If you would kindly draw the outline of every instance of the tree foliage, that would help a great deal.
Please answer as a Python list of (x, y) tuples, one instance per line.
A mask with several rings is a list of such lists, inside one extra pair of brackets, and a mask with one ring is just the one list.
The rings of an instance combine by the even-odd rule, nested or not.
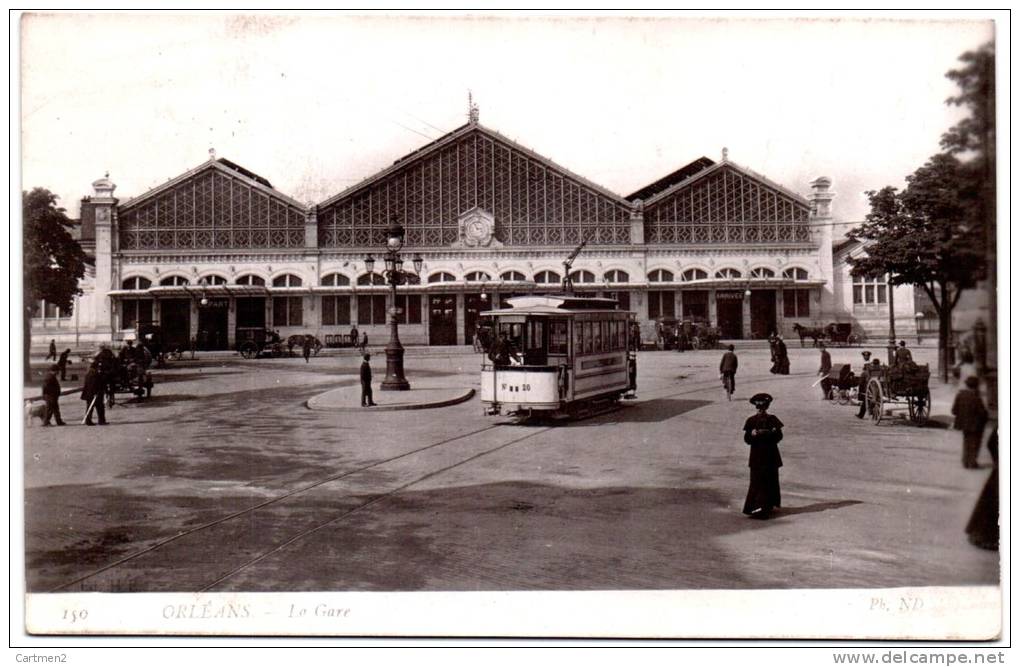
[(971, 287), (980, 276), (984, 259), (984, 229), (979, 216), (979, 195), (972, 171), (951, 154), (943, 153), (934, 156), (924, 165), (907, 178), (908, 186), (901, 192), (888, 186), (880, 190), (867, 192), (872, 207), (865, 222), (851, 232), (851, 237), (867, 244), (867, 256), (849, 259), (852, 275), (872, 277), (889, 273), (891, 284), (911, 284), (924, 288), (937, 308), (942, 307), (939, 286), (946, 286), (953, 294), (953, 306), (961, 288)]
[(960, 93), (945, 100), (948, 104), (968, 107), (969, 115), (942, 135), (941, 144), (942, 148), (953, 154), (977, 152), (980, 158), (989, 159), (994, 165), (995, 111), (995, 58), (994, 45), (989, 43), (976, 50), (964, 53), (959, 59), (965, 65), (959, 69), (949, 71), (946, 76), (959, 86)]
[(64, 312), (72, 312), (74, 296), (81, 293), (79, 282), (84, 275), (86, 256), (78, 243), (69, 232), (73, 223), (67, 216), (64, 209), (57, 206), (57, 196), (45, 188), (34, 188), (31, 192), (23, 193), (23, 257), (25, 302), (26, 307), (36, 300), (42, 299), (57, 306)]

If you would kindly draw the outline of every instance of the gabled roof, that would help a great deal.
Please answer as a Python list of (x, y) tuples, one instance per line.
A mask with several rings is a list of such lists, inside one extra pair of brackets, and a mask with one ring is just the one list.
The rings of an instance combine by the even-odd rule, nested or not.
[(687, 186), (714, 173), (723, 168), (728, 167), (752, 179), (756, 180), (807, 207), (811, 206), (810, 202), (803, 196), (790, 190), (785, 187), (750, 169), (742, 166), (727, 159), (723, 159), (681, 181), (677, 182), (654, 195), (644, 203), (646, 208)]
[(835, 242), (832, 249), (833, 254), (837, 254), (845, 250), (850, 248), (855, 245), (862, 243), (857, 240), (846, 238), (840, 240)]
[(209, 170), (215, 170), (242, 181), (254, 188), (303, 210), (307, 208), (295, 199), (273, 188), (270, 182), (263, 177), (225, 158), (219, 158), (209, 160), (190, 170), (138, 196), (120, 203), (119, 210), (125, 211), (157, 196), (187, 180)]
[(625, 198), (631, 201), (638, 200), (645, 200), (667, 189), (672, 186), (685, 180), (716, 163), (706, 157), (702, 156), (664, 177), (640, 189)]
[(447, 134), (396, 160), (392, 165), (327, 199), (317, 205), (319, 209), (329, 206), (418, 161), (450, 145), (475, 131), (486, 136), (495, 141), (520, 152), (551, 169), (564, 175), (628, 208), (632, 205), (621, 196), (583, 177), (495, 131), (473, 122), (461, 126)]

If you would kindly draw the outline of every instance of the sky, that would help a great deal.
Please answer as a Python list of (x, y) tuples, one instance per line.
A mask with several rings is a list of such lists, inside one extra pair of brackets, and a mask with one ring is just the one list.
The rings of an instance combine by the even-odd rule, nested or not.
[(944, 103), (957, 89), (944, 73), (958, 65), (958, 55), (993, 39), (993, 24), (986, 20), (885, 20), (823, 17), (795, 19), (640, 15), (365, 16), (316, 14), (125, 15), (121, 14), (26, 14), (21, 22), (21, 188), (48, 187), (74, 218), (93, 181), (109, 172), (119, 198), (130, 199), (207, 161), (210, 150), (269, 179), (278, 190), (304, 203), (321, 202), (466, 122), (469, 90), (480, 110), (480, 122), (578, 174), (624, 196), (701, 156), (718, 160), (725, 146), (730, 159), (804, 195), (818, 175), (832, 178), (836, 220), (859, 221), (869, 210), (865, 190), (903, 185), (903, 179), (939, 150), (939, 137), (965, 113)]

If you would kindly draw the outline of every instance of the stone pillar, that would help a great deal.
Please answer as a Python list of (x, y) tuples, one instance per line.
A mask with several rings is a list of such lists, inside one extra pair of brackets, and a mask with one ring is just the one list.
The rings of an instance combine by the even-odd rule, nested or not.
[(785, 321), (784, 288), (776, 288), (776, 332), (781, 336), (785, 338), (787, 334), (785, 327)]
[(236, 343), (237, 301), (236, 297), (230, 296), (228, 302), (227, 336), (228, 345), (228, 349), (234, 350)]
[(716, 289), (710, 289), (708, 295), (708, 316), (710, 320), (710, 324), (715, 327), (719, 327), (719, 319), (717, 311)]
[(313, 204), (305, 215), (305, 248), (318, 248), (317, 221), (317, 207)]
[(819, 277), (826, 282), (820, 289), (820, 297), (818, 318), (821, 322), (835, 319), (836, 307), (834, 288), (834, 272), (832, 251), (833, 239), (833, 222), (831, 203), (836, 194), (829, 190), (832, 182), (830, 178), (822, 176), (809, 183), (813, 191), (809, 198), (812, 204), (812, 212), (808, 219), (811, 224), (809, 231), (812, 243), (817, 244)]
[(323, 334), (321, 330), (322, 323), (321, 310), (321, 304), (318, 296), (313, 294), (303, 297), (303, 328), (309, 333), (316, 336), (321, 340)]
[(107, 176), (92, 183), (94, 194), (89, 203), (93, 211), (95, 223), (95, 295), (94, 303), (95, 313), (95, 330), (101, 340), (113, 340), (113, 314), (112, 301), (108, 293), (120, 285), (114, 285), (115, 268), (113, 264), (113, 254), (116, 250), (117, 227), (115, 218), (117, 199), (112, 195), (116, 187)]
[(630, 241), (631, 245), (643, 245), (645, 241), (643, 213), (644, 209), (644, 205), (642, 200), (635, 200), (630, 217)]
[(458, 292), (456, 296), (456, 336), (457, 340), (455, 344), (460, 345), (464, 344), (466, 332), (466, 320), (465, 316), (466, 310), (466, 301), (464, 292)]
[(747, 290), (745, 289), (741, 303), (742, 309), (742, 313), (741, 317), (742, 323), (742, 339), (751, 339), (752, 335), (751, 322), (751, 297), (747, 294)]

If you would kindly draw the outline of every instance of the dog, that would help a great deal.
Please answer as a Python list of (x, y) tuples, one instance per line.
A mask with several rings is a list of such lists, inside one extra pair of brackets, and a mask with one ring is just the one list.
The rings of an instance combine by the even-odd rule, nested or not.
[(44, 423), (46, 412), (46, 406), (45, 402), (26, 402), (24, 410), (25, 412), (26, 427), (31, 426), (33, 418), (38, 418), (42, 424)]

